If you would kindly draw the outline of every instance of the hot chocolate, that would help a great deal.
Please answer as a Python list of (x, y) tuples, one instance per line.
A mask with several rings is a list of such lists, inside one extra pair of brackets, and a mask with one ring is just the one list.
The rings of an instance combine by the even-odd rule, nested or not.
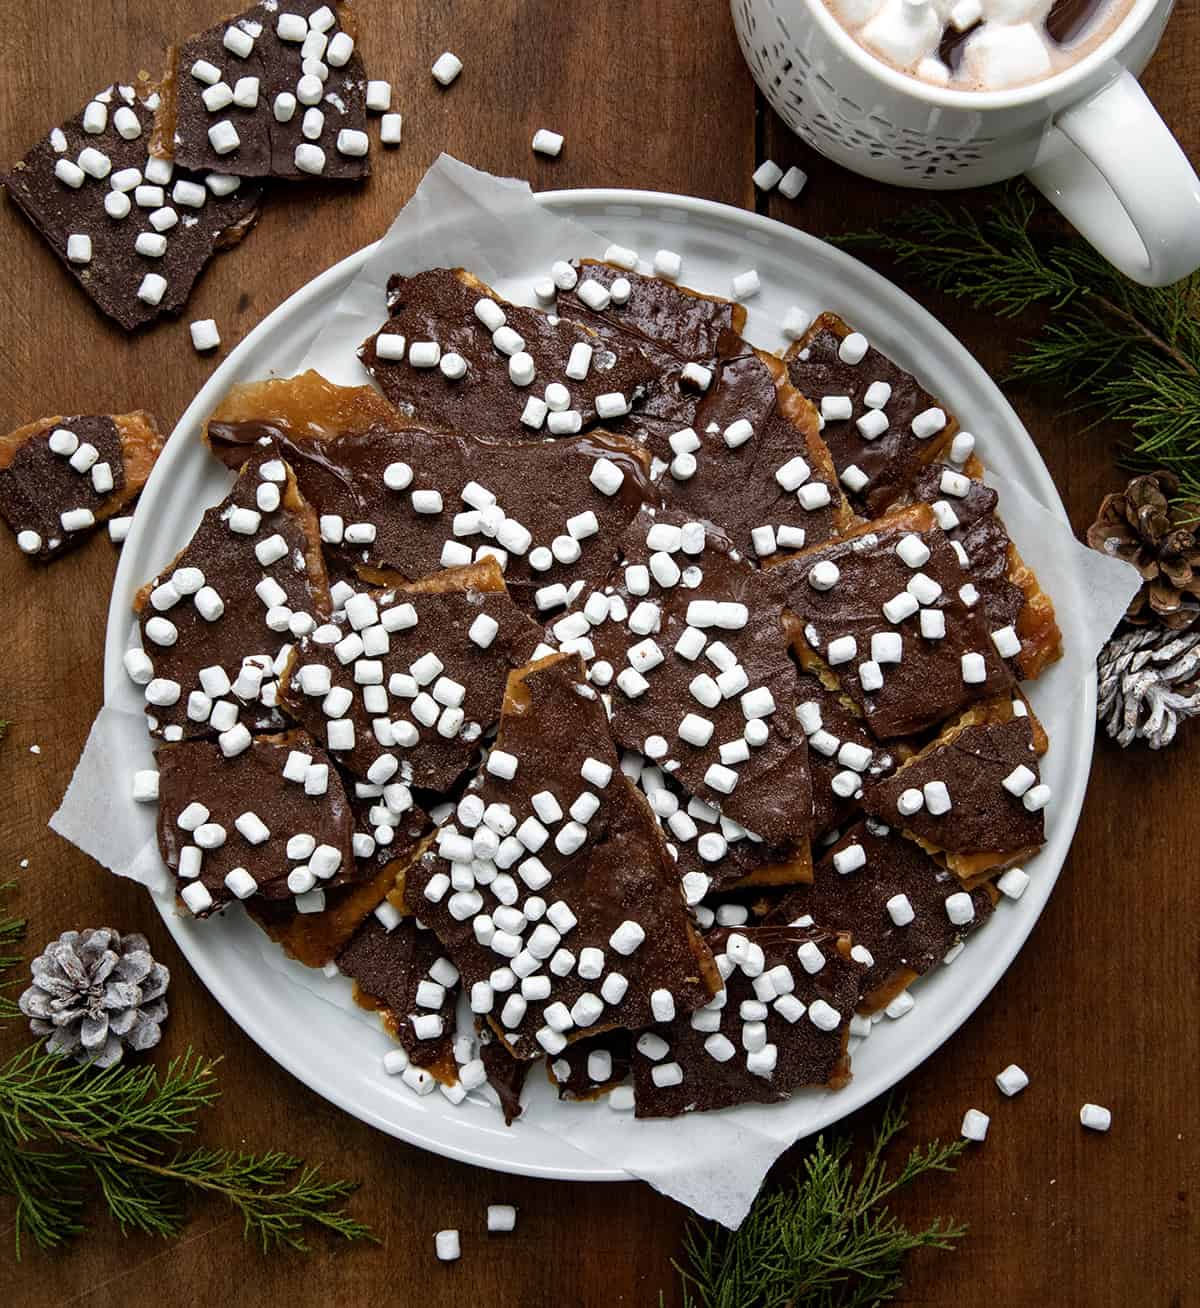
[(825, 0), (834, 15), (860, 45), (885, 62), (929, 84), (976, 91), (1005, 89), (1032, 83), (1064, 71), (1097, 46), (1128, 15), (1134, 0)]

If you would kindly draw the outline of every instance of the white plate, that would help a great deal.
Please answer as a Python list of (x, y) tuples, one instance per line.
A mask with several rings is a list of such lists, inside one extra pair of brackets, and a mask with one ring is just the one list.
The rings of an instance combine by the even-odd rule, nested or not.
[[(1066, 512), (1030, 437), (996, 386), (963, 347), (913, 300), (856, 260), (814, 238), (760, 216), (715, 203), (648, 192), (587, 190), (544, 194), (541, 202), (624, 245), (645, 251), (667, 246), (684, 255), (687, 284), (726, 295), (731, 273), (754, 265), (764, 289), (749, 305), (747, 336), (770, 349), (783, 343), (776, 326), (791, 303), (836, 311), (865, 332), (873, 343), (920, 376), (981, 439), (983, 459), (1066, 523)], [(261, 934), (240, 911), (207, 925), (174, 913), (169, 900), (158, 901), (165, 920), (185, 956), (221, 1005), (266, 1052), (323, 1097), (382, 1130), (455, 1159), (515, 1173), (578, 1180), (626, 1180), (626, 1172), (609, 1167), (528, 1121), (506, 1129), (496, 1109), (484, 1101), (452, 1107), (438, 1095), (420, 1099), (380, 1070), (380, 1056), (391, 1045), (373, 1020), (358, 1020), (314, 993), (322, 978), (295, 985), (296, 965), (263, 953)], [(973, 940), (964, 960), (921, 981), (917, 1008), (901, 1022), (883, 1022), (854, 1058), (854, 1080), (843, 1092), (802, 1091), (806, 1111), (799, 1135), (811, 1134), (861, 1107), (920, 1064), (974, 1011), (1010, 964), (1035, 923), (1061, 869), (1082, 805), (1094, 735), (1095, 687), (1090, 679), (1072, 685), (1052, 672), (1033, 689), (1033, 703), (1066, 696), (1074, 708), (1067, 731), (1058, 733), (1042, 769), (1056, 796), (1048, 821), (1048, 843), (1036, 861), (1036, 876), (1021, 902), (1006, 906)], [(141, 709), (121, 668), (134, 592), (187, 542), (205, 508), (225, 495), (230, 478), (198, 440), (203, 421), (233, 382), (293, 372), (337, 298), (371, 252), (366, 248), (317, 277), (266, 318), (213, 374), (182, 417), (143, 492), (115, 581), (108, 623), (105, 666), (106, 703)], [(1017, 544), (1036, 571), (1047, 546), (1017, 534)], [(519, 296), (544, 269), (540, 264), (497, 290)], [(550, 1100), (553, 1092), (543, 1076), (534, 1074), (525, 1094)]]

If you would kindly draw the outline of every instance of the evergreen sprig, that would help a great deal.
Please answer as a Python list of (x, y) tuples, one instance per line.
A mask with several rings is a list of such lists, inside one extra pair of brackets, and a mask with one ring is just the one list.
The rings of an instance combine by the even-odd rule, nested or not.
[(1068, 400), (1067, 410), (1090, 410), (1098, 420), (1110, 419), (1131, 424), (1133, 434), (1122, 461), (1137, 469), (1167, 467), (1181, 477), (1180, 498), (1188, 503), (1200, 500), (1200, 272), (1169, 287), (1143, 287), (1125, 278), (1085, 241), (1042, 222), (1046, 212), (1028, 183), (1018, 182), (995, 192), (996, 200), (983, 212), (937, 203), (908, 210), (877, 230), (830, 238), (853, 250), (885, 252), (918, 281), (1005, 318), (1037, 308), (1044, 314), (1036, 335), (1022, 340), (1010, 363), (1010, 376), (1050, 386)]
[[(187, 1198), (205, 1194), (221, 1198), (242, 1217), (244, 1238), (267, 1252), (283, 1248), (306, 1251), (305, 1232), (318, 1228), (349, 1240), (376, 1239), (370, 1229), (347, 1214), (345, 1202), (358, 1186), (351, 1181), (324, 1178), (319, 1168), (278, 1149), (257, 1154), (204, 1146), (183, 1147), (197, 1129), (199, 1115), (219, 1098), (215, 1060), (188, 1051), (159, 1073), (152, 1065), (117, 1064), (103, 1071), (68, 1061), (33, 1045), (0, 1064), (0, 1191), (15, 1203), (14, 1242), (18, 1259), (26, 1237), (43, 1249), (57, 1248), (82, 1231), (87, 1202), (97, 1192), (122, 1232), (137, 1231), (168, 1237), (178, 1236), (187, 1219)], [(23, 937), (25, 923), (0, 912), (0, 972), (13, 968), (20, 957), (9, 952)], [(5, 998), (0, 1018), (17, 1016), (16, 1007)]]
[(910, 1252), (923, 1248), (950, 1250), (966, 1231), (963, 1225), (939, 1217), (919, 1230), (911, 1230), (890, 1211), (887, 1203), (897, 1191), (925, 1175), (953, 1171), (966, 1143), (960, 1139), (947, 1145), (936, 1141), (912, 1149), (898, 1169), (890, 1172), (885, 1155), (907, 1123), (903, 1101), (888, 1100), (862, 1161), (856, 1165), (850, 1136), (819, 1136), (804, 1161), (803, 1169), (791, 1184), (762, 1192), (736, 1232), (693, 1218), (683, 1238), (688, 1265), (674, 1264), (681, 1277), (685, 1308), (868, 1308), (889, 1301), (901, 1287), (904, 1262)]

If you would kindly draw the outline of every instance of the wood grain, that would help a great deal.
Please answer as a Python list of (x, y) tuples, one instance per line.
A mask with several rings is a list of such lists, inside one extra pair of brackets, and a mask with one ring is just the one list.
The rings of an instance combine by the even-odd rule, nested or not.
[[(265, 1260), (242, 1246), (237, 1222), (204, 1204), (178, 1244), (118, 1236), (104, 1216), (72, 1252), (14, 1263), (0, 1250), (0, 1295), (15, 1305), (83, 1302), (247, 1304), (611, 1305), (678, 1301), (668, 1260), (676, 1254), (684, 1212), (643, 1185), (573, 1186), (476, 1171), (390, 1140), (340, 1113), (280, 1070), (242, 1035), (191, 974), (139, 889), (115, 880), (46, 830), (101, 700), (100, 655), (115, 552), (103, 538), (43, 571), (29, 566), (6, 535), (0, 542), (0, 589), (9, 611), (7, 652), (0, 664), (0, 711), (14, 723), (0, 748), (0, 875), (18, 874), (33, 946), (69, 927), (105, 924), (145, 930), (175, 974), (163, 1055), (192, 1046), (224, 1056), (224, 1097), (205, 1129), (213, 1142), (286, 1146), (364, 1182), (355, 1210), (381, 1234), (382, 1250), (319, 1244), (313, 1257)], [(1161, 756), (1098, 746), (1083, 821), (1057, 892), (1017, 962), (968, 1025), (908, 1080), (916, 1137), (954, 1135), (967, 1105), (993, 1113), (992, 1135), (956, 1175), (900, 1201), (908, 1218), (952, 1211), (973, 1225), (962, 1255), (916, 1259), (905, 1303), (970, 1307), (1047, 1304), (1110, 1308), (1197, 1303), (1195, 1081), (1200, 964), (1191, 925), (1200, 730)], [(377, 154), (377, 173), (365, 187), (337, 194), (306, 186), (268, 207), (255, 234), (208, 271), (187, 316), (217, 318), (227, 348), (315, 273), (379, 235), (439, 150), (543, 187), (613, 185), (692, 193), (753, 208), (750, 174), (762, 152), (811, 174), (801, 201), (770, 200), (771, 215), (820, 234), (845, 230), (914, 203), (916, 196), (863, 181), (814, 156), (765, 111), (740, 60), (723, 0), (612, 0), (606, 5), (527, 0), (361, 0), (362, 43), (372, 74), (391, 79), (406, 126), (402, 148)], [(1, 205), (0, 429), (49, 413), (149, 407), (169, 429), (213, 366), (191, 350), (184, 321), (129, 340), (97, 317), (10, 204)], [(0, 86), (0, 158), (8, 161), (112, 78), (157, 67), (168, 40), (220, 17), (229, 0), (30, 0), (5, 7)], [(1111, 454), (1121, 432), (1059, 415), (1059, 398), (1013, 388), (1009, 393), (1040, 445), (1078, 528), (1119, 479)], [(1178, 11), (1144, 83), (1192, 157), (1200, 158), (1200, 91), (1193, 74), (1200, 15), (1193, 3)], [(997, 373), (1021, 330), (911, 288)], [(1019, 1100), (1003, 1103), (990, 1078), (1011, 1060), (1028, 1068), (1034, 1082)], [(486, 1202), (515, 1202), (521, 1209), (516, 1233), (490, 1239), (482, 1232)], [(467, 70), (447, 93), (430, 82), (428, 65), (447, 46), (461, 54)], [(464, 1258), (452, 1267), (434, 1262), (432, 1232), (448, 1225), (463, 1230)], [(1075, 1115), (1086, 1098), (1113, 1108), (1111, 1136), (1081, 1132)], [(568, 134), (560, 160), (533, 157), (527, 143), (539, 125)], [(9, 1239), (11, 1215), (0, 1206), (0, 1241)]]

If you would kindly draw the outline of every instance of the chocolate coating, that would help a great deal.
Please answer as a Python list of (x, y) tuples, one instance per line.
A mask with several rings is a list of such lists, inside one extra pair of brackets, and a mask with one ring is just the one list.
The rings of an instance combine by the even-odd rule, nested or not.
[[(121, 500), (126, 485), (121, 439), (114, 421), (108, 416), (73, 416), (59, 419), (54, 425), (17, 446), (6, 466), (0, 466), (0, 514), (15, 532), (30, 530), (37, 532), (43, 542), (35, 556), (44, 562), (83, 542), (90, 531), (65, 532), (59, 515), (72, 509), (88, 509), (99, 520), (111, 500)], [(90, 472), (79, 473), (71, 466), (68, 458), (54, 453), (48, 443), (52, 431), (62, 427), (78, 436), (80, 444), (89, 443), (98, 451), (98, 463), (107, 463), (113, 475), (114, 490), (102, 494), (95, 490)]]
[[(748, 558), (757, 557), (750, 535), (754, 527), (787, 525), (803, 530), (809, 548), (834, 536), (843, 501), (829, 453), (817, 432), (816, 416), (797, 394), (778, 391), (775, 377), (765, 361), (743, 341), (734, 352), (720, 359), (714, 380), (697, 409), (693, 427), (702, 444), (695, 453), (697, 472), (682, 481), (667, 470), (658, 481), (668, 507), (719, 524)], [(802, 457), (813, 471), (806, 484), (824, 484), (830, 493), (829, 505), (811, 510), (804, 509), (795, 492), (785, 491), (776, 478), (776, 471), (795, 457)], [(755, 434), (743, 444), (731, 450), (721, 432), (741, 418), (750, 422)]]
[[(850, 503), (859, 514), (872, 519), (893, 504), (911, 485), (925, 462), (936, 456), (958, 426), (951, 417), (943, 431), (923, 440), (912, 434), (912, 418), (939, 403), (915, 377), (871, 345), (859, 364), (847, 364), (838, 357), (840, 342), (852, 330), (833, 314), (822, 314), (785, 355), (791, 383), (818, 408), (824, 396), (849, 396), (853, 411), (850, 419), (826, 421), (821, 434), (832, 455), (839, 478), (851, 464), (860, 468), (870, 479), (863, 491), (849, 494)], [(887, 430), (873, 440), (864, 440), (855, 423), (867, 410), (863, 396), (874, 381), (888, 382), (893, 390), (884, 410), (890, 422)]]
[[(777, 1060), (773, 1075), (766, 1077), (748, 1071), (742, 1037), (741, 1003), (756, 999), (752, 984), (739, 967), (725, 980), (726, 1003), (720, 1010), (719, 1030), (737, 1050), (725, 1063), (714, 1059), (704, 1046), (712, 1033), (696, 1029), (687, 1014), (652, 1029), (670, 1045), (662, 1060), (652, 1060), (635, 1047), (633, 1058), (636, 1112), (637, 1117), (673, 1117), (690, 1111), (709, 1111), (746, 1102), (769, 1103), (784, 1101), (800, 1086), (843, 1084), (849, 1074), (846, 1053), (849, 1020), (857, 997), (861, 968), (843, 955), (844, 941), (830, 931), (782, 927), (716, 928), (706, 938), (715, 956), (720, 956), (735, 933), (762, 947), (766, 969), (786, 965), (793, 976), (795, 997), (807, 1007), (819, 998), (836, 1010), (842, 1020), (832, 1032), (819, 1029), (805, 1012), (791, 1023), (770, 1005), (765, 1020), (767, 1042), (776, 1046)], [(821, 970), (810, 976), (797, 960), (797, 948), (811, 939), (827, 960)], [(651, 1072), (657, 1062), (678, 1062), (684, 1076), (678, 1086), (655, 1086)]]
[[(530, 531), (533, 543), (523, 553), (508, 551), (504, 580), (516, 604), (530, 614), (537, 613), (533, 591), (554, 583), (596, 585), (606, 576), (623, 529), (647, 498), (654, 497), (643, 454), (626, 440), (600, 431), (549, 441), (508, 442), (397, 426), (326, 439), (296, 437), (280, 422), (213, 423), (207, 428), (214, 453), (235, 467), (264, 435), (274, 440), (293, 466), (303, 495), (320, 515), (337, 514), (347, 523), (370, 522), (376, 527), (376, 539), (367, 545), (325, 544), (327, 554), (346, 568), (393, 572), (411, 581), (439, 571), (446, 540), (456, 540), (472, 549), (498, 543), (482, 534), (454, 536), (453, 517), (470, 508), (461, 498), (462, 487), (473, 481), (492, 491), (503, 511)], [(596, 515), (599, 531), (584, 541), (581, 559), (572, 565), (554, 561), (549, 569), (536, 571), (529, 564), (529, 552), (565, 533), (568, 519), (589, 510)], [(591, 483), (590, 474), (601, 457), (614, 462), (625, 475), (617, 494), (605, 495)], [(406, 462), (413, 471), (412, 483), (403, 493), (387, 489), (383, 471), (394, 462)], [(439, 490), (444, 508), (438, 514), (416, 513), (411, 507), (412, 490)]]
[[(155, 113), (145, 103), (150, 91), (143, 83), (136, 88), (113, 85), (98, 94), (111, 96), (108, 126), (96, 136), (82, 130), (83, 109), (60, 127), (67, 147), (60, 155), (48, 136), (37, 143), (3, 180), (10, 195), (98, 308), (128, 332), (143, 327), (162, 315), (181, 312), (199, 275), (215, 252), (236, 242), (256, 220), (261, 188), (246, 182), (231, 194), (220, 198), (209, 192), (201, 209), (178, 206), (179, 222), (165, 233), (168, 246), (162, 258), (145, 257), (134, 249), (138, 235), (155, 231), (148, 219), (153, 210), (134, 204), (125, 219), (113, 219), (104, 209), (104, 198), (111, 191), (110, 176), (99, 180), (87, 175), (77, 190), (58, 180), (53, 169), (60, 158), (74, 161), (89, 146), (109, 156), (113, 173), (130, 168), (145, 170)], [(138, 290), (148, 272), (164, 276), (168, 287), (159, 305), (151, 305), (138, 298)], [(90, 236), (93, 256), (87, 264), (73, 264), (67, 258), (67, 241), (72, 233)], [(130, 107), (142, 128), (140, 136), (126, 141), (112, 123), (118, 107)], [(172, 186), (181, 179), (204, 185), (204, 175), (176, 167), (164, 201), (170, 206)]]
[[(425, 1067), (448, 1060), (453, 1037), (455, 1008), (459, 989), (457, 985), (447, 988), (439, 1008), (417, 1007), (416, 996), (418, 984), (429, 977), (429, 968), (445, 955), (432, 931), (420, 928), (413, 917), (405, 917), (389, 931), (373, 916), (368, 918), (336, 957), (339, 970), (352, 978), (371, 1006), (383, 1010), (385, 1024), (416, 1066)], [(438, 1013), (443, 1019), (443, 1032), (434, 1038), (419, 1039), (411, 1018), (422, 1013)]]
[[(883, 823), (869, 820), (856, 823), (815, 863), (813, 884), (796, 888), (774, 907), (765, 921), (782, 925), (807, 917), (825, 927), (850, 933), (854, 945), (867, 948), (874, 960), (860, 976), (861, 1007), (870, 1012), (880, 1005), (872, 999), (876, 995), (885, 1003), (907, 984), (906, 972), (923, 975), (939, 963), (954, 944), (989, 919), (993, 906), (992, 896), (982, 886), (970, 892), (976, 916), (965, 927), (951, 924), (945, 908), (945, 899), (963, 889), (957, 879), (916, 844)], [(834, 868), (833, 856), (856, 844), (862, 847), (867, 860), (860, 869), (843, 875)], [(914, 910), (913, 922), (898, 927), (886, 909), (887, 902), (897, 894), (905, 894)]]
[[(601, 699), (584, 684), (578, 657), (543, 661), (511, 682), (496, 747), (516, 756), (519, 765), (511, 781), (484, 771), (471, 788), (485, 804), (508, 804), (518, 825), (533, 814), (532, 796), (549, 790), (565, 813), (588, 785), (581, 776), (581, 765), (591, 756), (613, 769), (608, 785), (597, 791), (601, 805), (588, 822), (584, 844), (567, 855), (558, 851), (553, 833), (535, 854), (552, 877), (540, 894), (547, 904), (562, 901), (577, 918), (560, 943), (577, 957), (586, 945), (605, 952), (604, 975), (618, 970), (629, 984), (621, 1001), (605, 1005), (594, 1023), (569, 1030), (568, 1037), (611, 1026), (640, 1027), (650, 1020), (649, 994), (660, 987), (670, 990), (680, 1011), (689, 1011), (707, 1001), (717, 983), (708, 951), (691, 929), (673, 866), (645, 801), (622, 775)], [(509, 960), (476, 939), (471, 917), (459, 921), (449, 910), (449, 892), (434, 902), (425, 894), (434, 875), (449, 873), (449, 862), (431, 850), (407, 873), (406, 898), (410, 907), (435, 930), (461, 972), (465, 987), (484, 980)], [(561, 977), (550, 973), (550, 999), (530, 1002), (521, 1021), (506, 1029), (499, 1019), (507, 995), (500, 993), (489, 1021), (519, 1059), (538, 1058), (542, 1048), (535, 1040), (546, 1006), (561, 1001), (569, 1010), (585, 992), (599, 994), (603, 981), (583, 979), (576, 969)], [(622, 956), (609, 944), (613, 932), (627, 919), (642, 926), (646, 938), (630, 955)], [(483, 912), (491, 914), (499, 904), (492, 885), (476, 882)]]
[[(208, 916), (235, 898), (223, 881), (231, 870), (244, 867), (258, 883), (257, 894), (273, 900), (291, 899), (286, 877), (302, 861), (286, 857), (286, 844), (293, 835), (306, 833), (339, 851), (341, 863), (336, 873), (317, 887), (345, 885), (359, 876), (350, 848), (353, 820), (348, 800), (335, 768), (330, 767), (326, 795), (306, 795), (303, 783), (284, 779), (282, 770), (292, 749), (311, 755), (313, 763), (328, 765), (329, 760), (304, 732), (292, 732), (280, 737), (257, 737), (244, 752), (227, 759), (216, 744), (205, 741), (187, 741), (160, 746), (155, 753), (159, 774), (158, 843), (165, 865), (177, 873), (181, 848), (194, 843), (192, 833), (179, 827), (177, 818), (190, 803), (199, 802), (210, 812), (206, 822), (222, 825), (227, 836), (219, 848), (203, 850), (199, 879), (213, 898), (213, 906), (200, 916)], [(270, 831), (264, 842), (252, 845), (235, 827), (235, 819), (246, 813), (256, 814)]]
[[(528, 398), (542, 395), (547, 385), (557, 382), (569, 388), (571, 407), (579, 412), (584, 430), (597, 422), (595, 400), (600, 394), (620, 392), (632, 406), (640, 403), (655, 371), (636, 345), (604, 340), (573, 320), (504, 301), (486, 286), (461, 270), (438, 268), (408, 276), (392, 275), (387, 287), (388, 321), (360, 347), (359, 356), (388, 399), (403, 413), (418, 422), (463, 433), (505, 439), (527, 439), (534, 433), (520, 421)], [(491, 298), (504, 313), (507, 326), (519, 334), (536, 370), (533, 384), (519, 387), (509, 377), (509, 358), (492, 343), (492, 332), (477, 318), (473, 307), (482, 298)], [(454, 351), (466, 361), (466, 374), (452, 381), (438, 368), (413, 367), (407, 360), (392, 361), (379, 358), (375, 344), (380, 334), (403, 334), (410, 349), (414, 342), (437, 342), (443, 355)], [(564, 372), (573, 346), (581, 342), (595, 351), (585, 380), (570, 380)]]
[[(272, 177), (290, 180), (359, 180), (370, 173), (369, 158), (343, 155), (335, 144), (341, 129), (366, 130), (366, 75), (357, 48), (343, 67), (329, 67), (318, 109), (325, 115), (321, 133), (313, 142), (325, 152), (325, 170), (320, 174), (305, 173), (295, 166), (295, 147), (310, 139), (301, 132), (306, 106), (298, 104), (288, 123), (278, 122), (272, 108), (279, 93), (295, 94), (302, 74), (300, 43), (281, 41), (275, 32), (280, 11), (308, 17), (328, 0), (286, 0), (286, 5), (258, 4), (189, 38), (174, 54), (174, 76), (165, 88), (163, 118), (173, 129), (173, 155), (183, 166), (250, 178)], [(248, 109), (234, 104), (210, 113), (201, 97), (208, 85), (191, 75), (192, 66), (201, 59), (215, 65), (231, 90), (239, 78), (254, 77), (260, 81), (257, 107)], [(220, 155), (212, 146), (208, 133), (214, 123), (231, 121), (239, 137), (238, 148)], [(243, 59), (223, 46), (224, 33), (231, 25), (256, 35), (252, 51)], [(334, 3), (339, 21), (324, 34), (331, 39), (337, 32), (347, 30), (347, 6)]]
[[(373, 762), (389, 753), (402, 764), (395, 779), (434, 790), (445, 790), (466, 770), (499, 717), (508, 673), (528, 661), (541, 636), (538, 627), (517, 610), (504, 591), (489, 593), (466, 588), (433, 593), (392, 590), (372, 593), (381, 614), (400, 605), (411, 604), (417, 615), (417, 625), (387, 633), (388, 651), (377, 656), (365, 655), (356, 663), (377, 657), (388, 698), (387, 713), (369, 713), (364, 700), (365, 687), (356, 681), (355, 663), (343, 664), (333, 645), (306, 635), (297, 645), (283, 696), (288, 712), (325, 744), (330, 718), (324, 710), (325, 694), (307, 695), (303, 690), (299, 671), (308, 665), (328, 668), (333, 687), (351, 692), (351, 707), (342, 715), (354, 724), (354, 745), (349, 749), (331, 748), (332, 757), (352, 775), (364, 780)], [(461, 705), (465, 717), (461, 728), (448, 737), (412, 715), (413, 697), (390, 692), (393, 674), (407, 675), (415, 662), (431, 651), (443, 665), (440, 676), (457, 682), (466, 692)], [(416, 745), (406, 747), (381, 744), (372, 724), (377, 718), (410, 723), (420, 735)], [(492, 617), (499, 626), (493, 642), (484, 649), (469, 638), (470, 627), (481, 613)], [(347, 621), (335, 623), (343, 637), (354, 630)], [(432, 693), (436, 678), (421, 688)]]
[[(938, 723), (969, 703), (1010, 691), (1012, 675), (997, 654), (981, 614), (964, 603), (958, 592), (972, 574), (962, 568), (943, 531), (907, 510), (874, 523), (870, 530), (826, 545), (769, 570), (783, 576), (789, 607), (800, 619), (808, 646), (825, 659), (831, 641), (849, 635), (856, 640), (856, 656), (833, 669), (845, 691), (862, 710), (872, 732), (882, 741), (913, 734)], [(939, 585), (942, 593), (930, 606), (945, 614), (945, 638), (930, 640), (921, 634), (916, 612), (896, 625), (887, 619), (881, 606), (906, 588), (919, 570)], [(883, 665), (883, 687), (876, 692), (864, 692), (858, 672), (859, 663), (871, 658), (871, 636), (887, 631), (901, 635), (902, 661)], [(917, 535), (931, 553), (920, 569), (909, 568), (895, 551), (899, 540), (909, 534)], [(828, 590), (819, 590), (808, 580), (813, 566), (820, 561), (834, 562), (840, 579)], [(979, 653), (984, 659), (985, 680), (978, 684), (963, 681), (961, 658), (964, 653)]]
[[(255, 589), (267, 577), (279, 584), (293, 613), (305, 613), (320, 621), (328, 603), (314, 515), (295, 497), (294, 482), (276, 483), (283, 497), (278, 510), (259, 511), (256, 498), (263, 464), (278, 458), (272, 450), (264, 449), (246, 464), (229, 494), (220, 504), (206, 511), (191, 540), (178, 557), (139, 592), (137, 608), (143, 646), (153, 663), (155, 677), (176, 681), (182, 690), (176, 704), (164, 707), (146, 704), (152, 735), (163, 737), (168, 727), (178, 728), (185, 739), (216, 734), (208, 720), (194, 721), (187, 715), (189, 693), (200, 690), (199, 671), (218, 664), (233, 683), (246, 658), (255, 657), (266, 670), (265, 685), (274, 687), (274, 674), (268, 665), (295, 637), (266, 627), (267, 606)], [(181, 567), (197, 568), (224, 603), (223, 613), (212, 622), (202, 617), (190, 593), (161, 613), (150, 604), (149, 593)], [(252, 731), (276, 728), (284, 721), (274, 706), (273, 690), (266, 699), (241, 700), (231, 692), (225, 697), (237, 705), (241, 719)], [(170, 646), (159, 646), (146, 634), (148, 621), (160, 616), (174, 624), (178, 639)], [(253, 534), (234, 533), (227, 524), (233, 508), (251, 509), (261, 516)], [(289, 547), (283, 557), (265, 567), (256, 556), (256, 547), (277, 534)]]
[[(1043, 811), (1029, 812), (1020, 798), (1009, 793), (1001, 783), (1019, 764), (1039, 773), (1029, 717), (1015, 717), (1003, 722), (983, 722), (952, 730), (887, 779), (867, 787), (863, 807), (883, 821), (896, 824), (938, 848), (956, 853), (1009, 852), (1043, 844), (1045, 839)], [(946, 783), (953, 807), (942, 816), (931, 815), (926, 808), (902, 818), (895, 807), (901, 791), (937, 780)]]

